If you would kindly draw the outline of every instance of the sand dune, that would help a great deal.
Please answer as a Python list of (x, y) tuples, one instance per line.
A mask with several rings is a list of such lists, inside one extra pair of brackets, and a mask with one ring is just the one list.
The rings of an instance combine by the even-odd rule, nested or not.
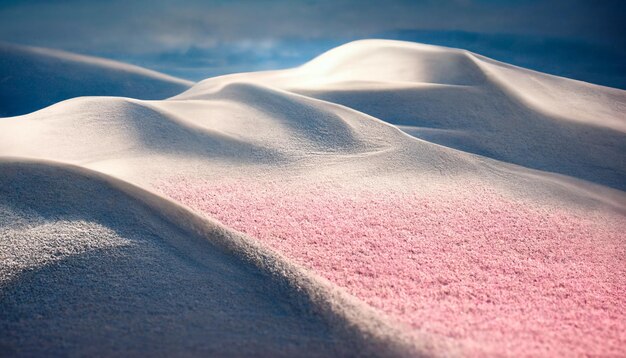
[(296, 69), (253, 74), (242, 74), (213, 78), (201, 82), (174, 99), (197, 98), (214, 91), (227, 83), (245, 80), (279, 88), (344, 105), (401, 127), (409, 134), (436, 143), (531, 168), (568, 175), (624, 190), (625, 164), (621, 157), (626, 148), (626, 96), (623, 91), (544, 74), (501, 63), (466, 51), (426, 45), (384, 40), (366, 40), (353, 42), (330, 51)]
[(1, 161), (0, 198), (3, 267), (0, 271), (1, 297), (0, 327), (3, 332), (0, 343), (3, 354), (16, 355), (134, 354), (179, 355), (195, 354), (244, 355), (263, 353), (278, 356), (315, 356), (367, 354), (415, 355), (427, 348), (399, 341), (394, 329), (368, 309), (343, 293), (273, 256), (241, 236), (217, 224), (198, 217), (180, 206), (118, 180), (79, 168), (53, 163), (6, 159)]
[(32, 112), (66, 99), (81, 96), (121, 96), (145, 99), (163, 99), (177, 94), (191, 86), (192, 82), (176, 78), (136, 66), (95, 57), (79, 55), (56, 50), (0, 43), (0, 117), (20, 115)]
[[(126, 353), (269, 355), (319, 355), (535, 356), (620, 355), (624, 353), (624, 243), (626, 226), (624, 92), (520, 69), (461, 50), (393, 41), (369, 40), (343, 45), (300, 67), (287, 70), (238, 74), (208, 79), (167, 100), (108, 97), (73, 98), (26, 115), (0, 119), (0, 156), (4, 156), (0, 178), (4, 262), (0, 325), (15, 332), (0, 344), (16, 353), (43, 353), (19, 348), (40, 346), (60, 354), (87, 353), (91, 343), (107, 354)], [(109, 323), (109, 331), (95, 333), (89, 329)], [(140, 327), (141, 334), (127, 334), (129, 327)], [(114, 324), (105, 322), (111, 314), (119, 318)], [(39, 316), (51, 320), (42, 327)], [(71, 327), (85, 327), (83, 335)], [(90, 313), (85, 307), (103, 307)]]

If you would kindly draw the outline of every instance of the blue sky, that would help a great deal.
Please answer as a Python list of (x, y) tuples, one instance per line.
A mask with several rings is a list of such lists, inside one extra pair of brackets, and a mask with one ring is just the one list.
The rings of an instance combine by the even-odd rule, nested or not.
[(199, 1), (129, 0), (92, 1), (70, 0), (22, 1), (0, 1), (0, 41), (48, 47), (117, 59), (194, 80), (226, 73), (287, 67), (297, 65), (328, 49), (351, 40), (363, 38), (387, 38), (409, 40), (465, 48), (500, 60), (552, 73), (626, 89), (626, 31), (623, 19), (626, 14), (626, 1), (539, 0), (369, 1), (310, 0), (306, 1), (271, 0), (267, 1), (232, 0)]

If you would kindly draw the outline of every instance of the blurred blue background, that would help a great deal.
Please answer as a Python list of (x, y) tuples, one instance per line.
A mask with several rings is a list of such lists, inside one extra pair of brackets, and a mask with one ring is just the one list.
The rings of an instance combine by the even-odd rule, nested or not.
[(374, 1), (361, 0), (337, 1), (326, 0), (292, 1), (280, 0), (258, 1), (239, 0), (229, 1), (218, 0), (208, 1), (123, 0), (95, 1), (71, 0), (23, 1), (0, 1), (0, 41), (60, 49), (78, 53), (105, 57), (135, 64), (187, 79), (196, 80), (228, 73), (283, 68), (298, 65), (331, 48), (352, 40), (366, 38), (399, 39), (462, 48), (513, 64), (554, 74), (618, 88), (626, 89), (626, 1), (555, 0), (551, 1), (528, 0)]

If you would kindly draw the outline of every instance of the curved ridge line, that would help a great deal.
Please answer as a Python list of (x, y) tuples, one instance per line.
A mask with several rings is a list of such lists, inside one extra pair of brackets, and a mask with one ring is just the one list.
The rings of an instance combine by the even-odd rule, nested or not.
[(501, 74), (495, 72), (490, 66), (498, 66), (508, 70), (523, 72), (524, 75), (532, 74), (536, 75), (564, 81), (571, 81), (588, 88), (598, 87), (606, 90), (621, 91), (613, 88), (597, 85), (578, 80), (558, 76), (536, 71), (494, 60), (490, 58), (468, 51), (464, 51), (469, 59), (476, 65), (487, 79), (489, 84), (494, 88), (507, 96), (511, 100), (516, 102), (525, 109), (539, 114), (543, 116), (581, 125), (604, 129), (625, 133), (626, 129), (626, 125), (611, 124), (591, 122), (569, 117), (550, 110), (539, 104), (533, 102), (530, 96), (524, 96), (517, 88), (506, 81)]
[(105, 58), (74, 53), (61, 50), (41, 47), (21, 45), (0, 41), (0, 45), (37, 55), (55, 58), (61, 60), (72, 61), (126, 72), (145, 75), (152, 78), (159, 79), (188, 86), (193, 86), (195, 82), (170, 75), (143, 67), (127, 63)]
[[(55, 167), (98, 182), (120, 192), (136, 202), (150, 214), (164, 221), (174, 229), (196, 240), (206, 240), (245, 263), (250, 264), (289, 292), (297, 305), (306, 307), (308, 303), (332, 325), (351, 336), (361, 345), (365, 355), (406, 357), (447, 356), (458, 356), (460, 348), (442, 340), (438, 341), (425, 334), (407, 334), (382, 314), (323, 278), (309, 272), (281, 256), (262, 247), (244, 234), (235, 231), (212, 219), (201, 217), (186, 206), (120, 179), (76, 165), (48, 160), (35, 160), (16, 157), (0, 157), (0, 166), (6, 164)], [(175, 240), (166, 241), (195, 260), (202, 262), (203, 258), (202, 253), (194, 250)]]

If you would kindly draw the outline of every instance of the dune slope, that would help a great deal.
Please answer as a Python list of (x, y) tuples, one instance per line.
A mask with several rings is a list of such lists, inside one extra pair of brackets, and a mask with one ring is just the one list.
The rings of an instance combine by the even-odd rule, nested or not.
[(399, 355), (420, 352), (384, 336), (394, 331), (365, 309), (356, 311), (368, 319), (364, 326), (355, 325), (355, 320), (346, 321), (345, 315), (354, 315), (354, 302), (331, 289), (314, 283), (305, 275), (256, 249), (217, 225), (199, 218), (172, 203), (117, 180), (77, 168), (52, 163), (12, 160), (0, 162), (0, 225), (1, 241), (0, 298), (0, 352), (13, 356), (118, 354), (193, 355), (251, 355), (261, 353), (276, 356), (350, 356), (354, 354)]
[(147, 99), (163, 99), (177, 94), (191, 86), (192, 82), (176, 78), (143, 68), (109, 60), (48, 49), (22, 46), (5, 43), (0, 43), (0, 117), (16, 116), (32, 112), (66, 99), (81, 96), (120, 96)]

